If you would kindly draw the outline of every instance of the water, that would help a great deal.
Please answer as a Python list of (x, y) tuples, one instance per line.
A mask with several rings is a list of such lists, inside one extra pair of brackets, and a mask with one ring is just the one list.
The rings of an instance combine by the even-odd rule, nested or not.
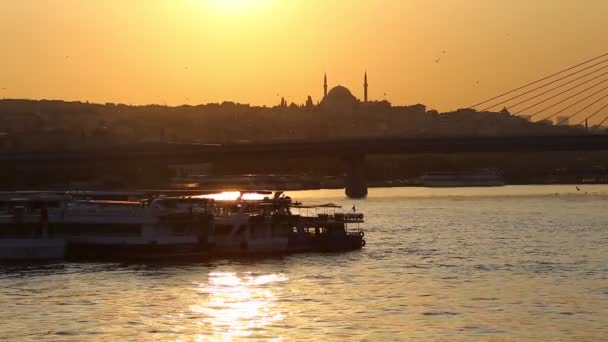
[(160, 265), (101, 263), (63, 263), (39, 265), (0, 265), (0, 340), (32, 340), (160, 340), (164, 341), (251, 340), (484, 340), (493, 341), (550, 340), (605, 340), (608, 330), (608, 186), (583, 186), (579, 192), (574, 186), (531, 186), (484, 189), (372, 189), (369, 200), (361, 201), (345, 200), (341, 191), (315, 191), (290, 194), (307, 202), (334, 202), (366, 212), (367, 245), (363, 251), (339, 254), (306, 254), (246, 261), (222, 260), (197, 263)]

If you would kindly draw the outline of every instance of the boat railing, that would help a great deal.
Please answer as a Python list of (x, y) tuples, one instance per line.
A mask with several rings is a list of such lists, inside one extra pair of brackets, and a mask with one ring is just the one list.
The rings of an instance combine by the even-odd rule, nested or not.
[(358, 227), (349, 227), (346, 229), (346, 233), (349, 235), (362, 236), (364, 236), (364, 230), (361, 228), (357, 226)]
[(364, 215), (359, 213), (336, 213), (334, 214), (317, 214), (316, 219), (322, 222), (329, 222), (350, 223), (364, 223)]
[(334, 215), (334, 220), (339, 222), (350, 223), (363, 223), (364, 221), (364, 215), (361, 213), (337, 213), (335, 214)]

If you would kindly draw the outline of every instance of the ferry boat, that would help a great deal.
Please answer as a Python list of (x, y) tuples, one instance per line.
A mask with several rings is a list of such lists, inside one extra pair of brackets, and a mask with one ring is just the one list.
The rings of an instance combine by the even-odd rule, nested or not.
[[(207, 253), (207, 234), (213, 220), (212, 211), (212, 201), (207, 199), (173, 198), (160, 198), (144, 201), (82, 200), (65, 198), (35, 206), (36, 201), (31, 199), (25, 201), (30, 208), (20, 220), (19, 224), (13, 224), (13, 229), (20, 231), (27, 231), (27, 226), (43, 220), (47, 236), (65, 240), (65, 257), (72, 259), (118, 260), (198, 257)], [(0, 227), (8, 225), (15, 221), (14, 215), (0, 222)]]
[(504, 186), (505, 184), (503, 177), (499, 174), (487, 172), (485, 173), (467, 174), (463, 174), (447, 172), (435, 172), (426, 174), (420, 177), (413, 182), (414, 185), (426, 187), (485, 187)]
[(213, 230), (210, 235), (209, 240), (215, 254), (239, 254), (243, 255), (262, 254), (277, 254), (297, 252), (328, 251), (343, 251), (359, 249), (365, 246), (364, 233), (359, 226), (363, 222), (363, 214), (357, 213), (340, 213), (335, 211), (341, 207), (331, 204), (316, 206), (305, 206), (300, 203), (292, 201), (290, 197), (284, 196), (282, 192), (275, 192), (273, 198), (267, 197), (246, 200), (241, 197), (235, 200), (219, 202), (216, 206), (216, 211)]
[(52, 260), (57, 259), (63, 259), (65, 256), (65, 239), (49, 236), (48, 227), (48, 221), (44, 211), (33, 219), (30, 214), (44, 206), (48, 199), (44, 199), (35, 201), (30, 201), (26, 198), (14, 197), (0, 199), (0, 261)]
[(213, 253), (221, 255), (232, 254), (248, 255), (257, 254), (282, 254), (288, 252), (288, 235), (290, 228), (285, 217), (288, 213), (288, 207), (280, 206), (277, 201), (261, 200), (246, 200), (241, 197), (233, 201), (218, 201), (215, 211), (213, 230), (209, 236), (209, 242), (213, 247)]
[(252, 198), (238, 191), (234, 199), (214, 200), (214, 196), (186, 197), (172, 197), (158, 196), (129, 201), (108, 199), (80, 199), (65, 195), (29, 195), (23, 198), (6, 198), (0, 202), (0, 259), (42, 259), (63, 258), (82, 260), (118, 260), (123, 261), (143, 259), (170, 260), (185, 258), (198, 258), (209, 255), (248, 255), (357, 250), (365, 246), (364, 233), (359, 226), (363, 222), (363, 214), (339, 212), (340, 207), (332, 204), (309, 206), (296, 202), (281, 192), (256, 192)]
[[(350, 212), (350, 213), (338, 212), (343, 207), (330, 203), (328, 204), (307, 206), (295, 202), (292, 206), (292, 217), (291, 221), (292, 229), (290, 233), (289, 246), (290, 251), (295, 252), (333, 252), (357, 250), (362, 248), (367, 244), (364, 239), (365, 234), (360, 225), (365, 222), (363, 213)], [(294, 210), (298, 214), (293, 214)]]
[(161, 198), (148, 201), (133, 202), (104, 200), (76, 201), (55, 220), (56, 224), (50, 224), (53, 235), (64, 236), (68, 244), (67, 257), (77, 259), (116, 259), (120, 260), (135, 259), (168, 259), (200, 257), (208, 254), (207, 234), (213, 220), (209, 201), (201, 199)]

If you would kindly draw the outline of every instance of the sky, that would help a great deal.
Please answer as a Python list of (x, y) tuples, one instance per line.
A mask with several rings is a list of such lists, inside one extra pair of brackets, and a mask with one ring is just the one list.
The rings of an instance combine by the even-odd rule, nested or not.
[(608, 0), (223, 0), (0, 0), (0, 98), (58, 99), (97, 102), (176, 105), (231, 101), (256, 105), (276, 105), (283, 96), (290, 102), (303, 103), (308, 95), (318, 101), (322, 96), (323, 73), (327, 73), (330, 87), (340, 84), (350, 88), (355, 96), (363, 97), (363, 73), (368, 72), (370, 100), (387, 100), (398, 105), (422, 103), (432, 108), (444, 111), (465, 107), (551, 73), (607, 52), (608, 28), (604, 23), (608, 15)]

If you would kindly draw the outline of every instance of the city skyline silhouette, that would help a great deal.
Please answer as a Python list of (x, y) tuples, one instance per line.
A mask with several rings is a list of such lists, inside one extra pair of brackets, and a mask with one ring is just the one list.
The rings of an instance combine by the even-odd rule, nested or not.
[(333, 83), (347, 86), (357, 98), (365, 98), (360, 85), (361, 74), (365, 69), (374, 81), (370, 96), (400, 105), (423, 103), (440, 111), (455, 110), (598, 54), (606, 32), (601, 24), (608, 5), (601, 1), (574, 2), (567, 0), (527, 2), (497, 1), (398, 1), (350, 2), (252, 0), (248, 1), (188, 0), (182, 1), (126, 2), (113, 0), (84, 2), (63, 0), (48, 2), (26, 1), (3, 3), (0, 13), (0, 30), (5, 33), (0, 98), (54, 99), (100, 103), (157, 104), (180, 105), (230, 101), (268, 106), (275, 105), (282, 96), (295, 102), (308, 95), (318, 100), (318, 77), (327, 71)]

